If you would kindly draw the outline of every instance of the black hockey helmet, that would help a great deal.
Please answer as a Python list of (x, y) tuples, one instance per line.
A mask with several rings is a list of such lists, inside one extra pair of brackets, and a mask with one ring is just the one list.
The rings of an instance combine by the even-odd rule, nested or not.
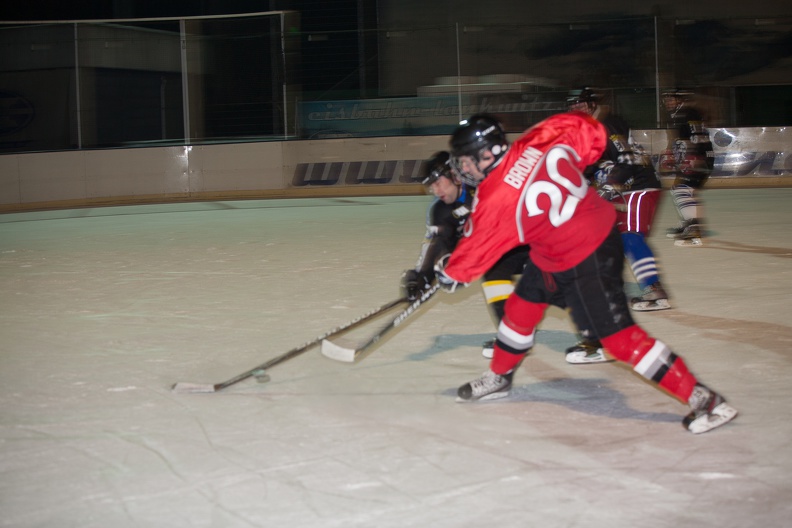
[[(476, 114), (460, 124), (454, 132), (450, 141), (452, 150), (451, 154), (455, 157), (464, 156), (471, 156), (477, 159), (480, 152), (485, 149), (492, 151), (494, 147), (508, 146), (505, 132), (497, 119), (487, 114)], [(493, 152), (497, 157), (501, 152)]]
[(581, 103), (590, 103), (597, 104), (601, 101), (602, 97), (600, 93), (591, 87), (585, 87), (569, 91), (566, 101), (568, 106), (570, 106)]
[(460, 183), (456, 177), (451, 162), (451, 157), (448, 151), (438, 151), (422, 164), (419, 175), (415, 180), (425, 185), (430, 185), (442, 176), (446, 177), (455, 183)]
[[(475, 161), (480, 161), (480, 154), (485, 150), (490, 152), (494, 156), (495, 162), (486, 170), (482, 172), (486, 173), (496, 165), (508, 149), (509, 144), (506, 134), (498, 120), (489, 114), (476, 114), (461, 123), (453, 133), (450, 141), (451, 147), (451, 154), (455, 159), (464, 156), (471, 156)], [(464, 173), (462, 175), (463, 180), (474, 185), (479, 182), (469, 182)]]

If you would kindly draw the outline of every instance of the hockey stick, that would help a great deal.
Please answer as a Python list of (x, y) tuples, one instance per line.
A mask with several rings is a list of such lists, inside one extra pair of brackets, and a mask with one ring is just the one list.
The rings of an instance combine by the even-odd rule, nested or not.
[(407, 302), (407, 298), (401, 298), (386, 304), (328, 332), (285, 353), (275, 357), (228, 380), (215, 384), (203, 384), (184, 382), (179, 382), (173, 385), (172, 391), (179, 393), (208, 393), (217, 392), (228, 387), (253, 376), (263, 378), (267, 369), (300, 355), (327, 338), (344, 332), (365, 322), (402, 303)]
[(398, 326), (436, 293), (439, 288), (439, 284), (436, 284), (429, 290), (424, 293), (391, 321), (363, 343), (352, 348), (342, 346), (327, 339), (322, 340), (321, 351), (323, 355), (331, 359), (344, 362), (354, 362), (360, 355), (364, 351), (375, 344), (383, 337)]

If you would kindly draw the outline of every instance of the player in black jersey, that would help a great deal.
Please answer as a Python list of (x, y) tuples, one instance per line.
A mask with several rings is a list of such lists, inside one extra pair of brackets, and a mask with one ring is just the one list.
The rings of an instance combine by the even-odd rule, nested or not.
[(676, 245), (700, 246), (704, 223), (702, 205), (698, 192), (707, 180), (714, 166), (714, 151), (709, 135), (704, 123), (704, 117), (692, 101), (693, 92), (674, 89), (663, 93), (663, 103), (669, 115), (669, 146), (667, 150), (672, 157), (670, 161), (666, 153), (666, 166), (672, 167), (675, 173), (675, 178), (671, 189), (671, 193), (680, 218), (679, 226), (669, 229), (668, 236), (677, 239)]
[[(586, 175), (597, 188), (600, 195), (611, 202), (617, 210), (617, 227), (620, 233), (625, 254), (635, 278), (642, 290), (642, 295), (631, 299), (631, 308), (636, 311), (651, 311), (671, 308), (668, 296), (661, 283), (655, 255), (645, 238), (649, 235), (661, 193), (661, 184), (649, 157), (641, 145), (634, 140), (629, 124), (622, 118), (616, 115), (603, 103), (602, 92), (587, 87), (570, 91), (567, 101), (569, 110), (582, 111), (594, 117), (604, 125), (608, 133), (608, 141), (601, 159), (595, 164), (587, 168)], [(583, 341), (568, 350), (567, 360), (571, 362), (596, 362), (604, 360), (599, 343)]]
[[(471, 211), (475, 188), (464, 184), (450, 162), (449, 152), (442, 151), (434, 154), (424, 165), (419, 179), (436, 198), (427, 209), (426, 222), (426, 235), (415, 267), (404, 272), (401, 279), (401, 287), (408, 299), (413, 300), (419, 297), (423, 291), (429, 289), (435, 280), (435, 264), (443, 257), (451, 253), (463, 235), (463, 227)], [(497, 327), (504, 313), (505, 301), (514, 289), (514, 277), (521, 274), (528, 257), (528, 246), (516, 248), (503, 256), (484, 276), (482, 285), (485, 298)], [(491, 357), (495, 339), (484, 343), (482, 354), (486, 357)]]

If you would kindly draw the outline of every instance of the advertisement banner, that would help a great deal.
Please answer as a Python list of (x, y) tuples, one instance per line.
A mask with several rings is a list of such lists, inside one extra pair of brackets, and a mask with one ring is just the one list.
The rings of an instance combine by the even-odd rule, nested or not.
[[(758, 128), (710, 129), (713, 144), (715, 164), (711, 180), (723, 180), (741, 178), (775, 178), (789, 178), (792, 186), (792, 130), (785, 127), (756, 127)], [(418, 159), (388, 160), (355, 160), (353, 147), (348, 149), (345, 161), (321, 162), (302, 162), (297, 165), (290, 182), (293, 187), (373, 184), (377, 185), (402, 184), (414, 182), (425, 160)], [(673, 174), (660, 169), (659, 159), (667, 147), (668, 142), (665, 130), (634, 130), (633, 135), (638, 143), (642, 144), (650, 154), (661, 179), (673, 178)]]
[(300, 103), (298, 108), (299, 136), (306, 139), (318, 139), (387, 136), (410, 136), (451, 134), (460, 121), (460, 116), (465, 117), (481, 112), (495, 115), (509, 132), (518, 132), (543, 119), (566, 109), (564, 101), (556, 93), (508, 93), (504, 94), (472, 94), (362, 100), (307, 102)]

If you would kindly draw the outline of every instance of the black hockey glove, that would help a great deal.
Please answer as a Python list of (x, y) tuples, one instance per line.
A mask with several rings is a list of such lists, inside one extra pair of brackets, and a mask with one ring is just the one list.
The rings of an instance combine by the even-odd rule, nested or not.
[(401, 287), (402, 293), (409, 301), (413, 301), (419, 298), (423, 293), (431, 288), (431, 282), (425, 275), (414, 269), (411, 269), (404, 272), (401, 278)]

